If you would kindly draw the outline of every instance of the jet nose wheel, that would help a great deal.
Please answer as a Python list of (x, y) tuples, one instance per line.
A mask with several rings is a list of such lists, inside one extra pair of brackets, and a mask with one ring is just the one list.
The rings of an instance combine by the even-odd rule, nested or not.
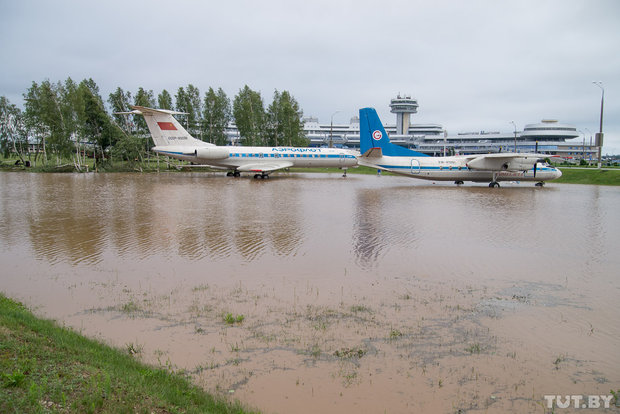
[(494, 181), (490, 183), (489, 186), (490, 188), (497, 187), (499, 188), (500, 186), (501, 185), (497, 182)]

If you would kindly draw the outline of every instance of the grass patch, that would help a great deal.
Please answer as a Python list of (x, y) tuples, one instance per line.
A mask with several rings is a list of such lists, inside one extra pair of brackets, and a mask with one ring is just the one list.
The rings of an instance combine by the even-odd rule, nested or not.
[(480, 344), (476, 343), (471, 345), (465, 350), (471, 354), (480, 354), (482, 350)]
[(366, 350), (365, 350), (361, 348), (343, 348), (335, 351), (334, 354), (337, 358), (346, 359), (357, 358), (361, 358), (366, 354)]
[(350, 307), (350, 311), (353, 313), (359, 313), (361, 312), (372, 313), (372, 309), (370, 307), (363, 305), (354, 305)]
[(314, 359), (318, 359), (321, 355), (322, 353), (321, 349), (318, 344), (313, 344), (309, 352), (309, 353)]
[(391, 340), (395, 340), (402, 337), (403, 335), (403, 333), (397, 329), (391, 329), (389, 335), (389, 339)]
[(231, 313), (226, 313), (223, 317), (224, 322), (230, 325), (234, 325), (235, 323), (240, 324), (244, 321), (245, 317), (244, 315), (234, 315)]
[(141, 363), (130, 355), (135, 346), (128, 346), (126, 351), (118, 350), (82, 336), (69, 329), (60, 327), (52, 321), (37, 318), (21, 304), (11, 300), (0, 294), (0, 406), (0, 412), (124, 413), (242, 413), (249, 412), (238, 403), (232, 404), (219, 399), (192, 385), (186, 377), (168, 370), (148, 366)]
[(620, 185), (620, 169), (607, 170), (591, 169), (582, 169), (560, 168), (563, 176), (553, 182), (561, 183), (582, 184), (599, 185), (607, 185), (616, 186)]

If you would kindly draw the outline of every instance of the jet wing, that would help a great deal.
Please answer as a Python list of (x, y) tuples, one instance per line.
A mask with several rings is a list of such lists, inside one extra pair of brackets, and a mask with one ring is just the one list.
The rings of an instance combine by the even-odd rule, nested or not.
[(543, 154), (529, 153), (495, 153), (491, 154), (474, 155), (467, 157), (468, 161), (466, 163), (467, 167), (473, 170), (498, 171), (525, 171), (535, 167), (536, 163), (540, 160), (549, 156)]
[(290, 167), (293, 166), (293, 163), (289, 161), (281, 161), (277, 162), (254, 163), (244, 164), (236, 168), (237, 171), (246, 172), (269, 172)]

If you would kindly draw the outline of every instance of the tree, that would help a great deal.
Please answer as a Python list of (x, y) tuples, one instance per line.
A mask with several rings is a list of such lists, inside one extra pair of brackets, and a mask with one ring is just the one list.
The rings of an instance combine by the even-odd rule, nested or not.
[(258, 146), (263, 145), (265, 126), (265, 113), (262, 99), (259, 92), (255, 92), (246, 85), (234, 98), (233, 107), (233, 113), (237, 127), (239, 131), (243, 145), (252, 146)]
[(133, 163), (138, 160), (143, 161), (143, 148), (144, 144), (141, 139), (135, 136), (126, 135), (119, 138), (114, 146), (111, 151), (115, 159), (121, 159)]
[(203, 119), (202, 128), (204, 140), (219, 145), (227, 145), (226, 128), (232, 119), (231, 112), (230, 102), (224, 91), (219, 87), (217, 93), (210, 87), (204, 98), (203, 110)]
[[(181, 112), (188, 113), (189, 105), (189, 100), (184, 88), (183, 87), (179, 87), (175, 96), (175, 111)], [(188, 119), (189, 118), (185, 118), (185, 126), (189, 131)], [(180, 123), (184, 123), (181, 120)]]
[(81, 82), (78, 88), (84, 105), (84, 123), (83, 128), (86, 139), (95, 143), (102, 151), (105, 160), (105, 152), (110, 149), (123, 134), (119, 127), (113, 124), (109, 116), (105, 110), (102, 99), (98, 94), (98, 88), (92, 79), (88, 79)]
[(158, 107), (161, 109), (165, 109), (169, 110), (173, 109), (172, 98), (168, 91), (164, 89), (158, 96)]
[(73, 143), (76, 155), (74, 159), (75, 166), (79, 168), (81, 164), (80, 150), (82, 150), (81, 145), (84, 140), (84, 122), (85, 118), (84, 109), (84, 103), (81, 95), (79, 91), (79, 86), (69, 76), (61, 89), (59, 81), (59, 98), (64, 132), (68, 137), (69, 142)]
[(135, 96), (134, 103), (136, 105), (146, 107), (155, 107), (155, 101), (154, 94), (152, 90), (148, 90), (148, 91), (141, 87), (139, 87), (138, 91)]
[(44, 80), (40, 85), (33, 81), (31, 88), (24, 94), (26, 125), (31, 128), (35, 135), (38, 139), (42, 147), (45, 160), (48, 145), (52, 152), (56, 154), (59, 160), (61, 155), (65, 155), (71, 152), (70, 131), (66, 128), (60, 101), (65, 92), (61, 83), (53, 84), (48, 80)]
[[(152, 90), (147, 91), (143, 88), (139, 87), (138, 91), (135, 96), (134, 101), (134, 105), (152, 108), (155, 106), (155, 101), (154, 94)], [(148, 127), (145, 120), (143, 116), (134, 116), (134, 121), (137, 130), (136, 133), (148, 136)]]
[(125, 92), (121, 87), (117, 87), (116, 91), (109, 94), (108, 102), (112, 110), (112, 116), (118, 126), (127, 134), (131, 134), (135, 132), (135, 124), (128, 115), (117, 114), (117, 112), (127, 112), (131, 110), (130, 106), (132, 101), (131, 92)]
[(288, 91), (279, 92), (275, 90), (272, 104), (269, 106), (267, 115), (268, 119), (267, 124), (267, 144), (273, 146), (283, 145), (294, 146), (307, 146), (309, 142), (304, 132), (302, 119), (303, 115), (296, 100), (290, 95)]
[(202, 119), (202, 104), (200, 96), (200, 92), (198, 88), (191, 84), (189, 84), (186, 89), (189, 106), (188, 111), (188, 120), (191, 133), (195, 136), (199, 135), (200, 130), (200, 126)]
[(176, 99), (176, 109), (177, 111), (186, 113), (185, 125), (189, 133), (194, 136), (199, 136), (200, 131), (201, 113), (201, 105), (199, 89), (191, 84), (189, 84), (186, 89), (180, 87), (175, 97)]
[(26, 155), (29, 151), (27, 130), (22, 112), (16, 105), (10, 103), (6, 96), (0, 96), (0, 149), (6, 158), (12, 152), (16, 153), (20, 159), (24, 164)]

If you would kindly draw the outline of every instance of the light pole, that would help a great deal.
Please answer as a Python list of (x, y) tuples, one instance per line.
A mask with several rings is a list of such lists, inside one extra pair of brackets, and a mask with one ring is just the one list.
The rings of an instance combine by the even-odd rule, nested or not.
[(516, 125), (514, 121), (509, 121), (513, 124), (514, 128), (514, 151), (516, 154), (517, 150), (517, 130)]
[(330, 135), (329, 148), (333, 148), (333, 118), (337, 113), (342, 112), (339, 110), (337, 111), (336, 111), (331, 115), (330, 130)]
[(595, 144), (598, 148), (598, 168), (600, 169), (602, 166), (602, 157), (603, 135), (603, 119), (604, 97), (604, 89), (601, 81), (593, 81), (592, 83), (599, 87), (602, 92), (601, 99), (600, 120), (599, 129), (599, 133), (595, 133)]

